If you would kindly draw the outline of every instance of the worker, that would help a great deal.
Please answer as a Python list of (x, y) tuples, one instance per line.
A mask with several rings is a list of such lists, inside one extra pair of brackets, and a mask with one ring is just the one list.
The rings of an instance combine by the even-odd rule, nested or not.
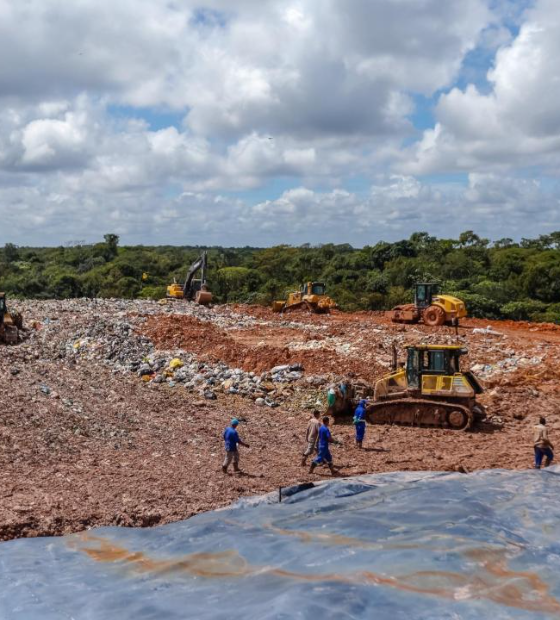
[(334, 385), (331, 385), (328, 390), (327, 395), (327, 403), (329, 407), (330, 408), (335, 406), (337, 393), (336, 389)]
[(365, 435), (366, 425), (365, 418), (366, 420), (366, 410), (367, 400), (363, 399), (359, 401), (359, 403), (354, 414), (353, 423), (355, 427), (355, 439), (357, 447), (361, 450), (363, 441)]
[(328, 465), (332, 475), (335, 475), (335, 471), (332, 462), (332, 456), (329, 449), (329, 444), (334, 442), (333, 441), (329, 428), (329, 416), (324, 416), (322, 422), (323, 422), (319, 430), (318, 439), (318, 456), (312, 461), (309, 473), (313, 473), (316, 466), (324, 462)]
[(239, 472), (239, 454), (237, 444), (241, 445), (248, 448), (249, 445), (241, 440), (238, 434), (237, 429), (239, 422), (235, 417), (231, 422), (230, 426), (225, 429), (223, 436), (225, 443), (226, 456), (222, 466), (222, 471), (227, 474), (229, 464), (233, 462), (233, 468), (235, 472)]
[(535, 468), (540, 470), (543, 458), (546, 457), (547, 459), (544, 465), (546, 467), (550, 465), (554, 457), (553, 450), (553, 446), (548, 437), (548, 431), (546, 427), (546, 419), (543, 417), (539, 417), (539, 424), (534, 426), (534, 441), (535, 463)]
[(313, 453), (317, 452), (317, 443), (319, 432), (321, 426), (320, 417), (320, 413), (318, 410), (314, 410), (311, 418), (309, 421), (306, 433), (306, 438), (307, 446), (302, 458), (302, 466), (306, 466), (307, 458)]

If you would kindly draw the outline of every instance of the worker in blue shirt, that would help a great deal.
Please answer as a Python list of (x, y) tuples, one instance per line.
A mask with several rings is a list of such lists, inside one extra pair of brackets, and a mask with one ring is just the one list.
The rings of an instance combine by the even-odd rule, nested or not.
[(318, 441), (318, 456), (312, 461), (309, 473), (313, 472), (316, 466), (324, 462), (327, 464), (332, 474), (335, 475), (335, 471), (332, 462), (332, 456), (329, 449), (329, 444), (334, 442), (329, 429), (329, 416), (324, 416), (322, 422), (322, 424), (319, 430)]
[(249, 445), (242, 441), (238, 435), (237, 428), (239, 421), (235, 418), (231, 420), (231, 425), (225, 429), (223, 436), (225, 443), (226, 456), (222, 466), (222, 472), (227, 473), (229, 464), (233, 462), (233, 468), (235, 472), (239, 472), (239, 454), (237, 444), (247, 447), (249, 447)]
[(367, 400), (363, 399), (359, 401), (359, 403), (354, 414), (353, 423), (355, 427), (355, 439), (357, 447), (361, 449), (363, 440), (365, 435), (366, 425), (366, 412)]

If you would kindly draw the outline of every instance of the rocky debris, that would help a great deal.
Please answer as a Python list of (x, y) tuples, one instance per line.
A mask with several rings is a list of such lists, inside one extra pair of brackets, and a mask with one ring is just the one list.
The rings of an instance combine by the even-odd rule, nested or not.
[[(178, 316), (186, 316), (197, 327), (208, 323), (212, 326), (203, 328), (203, 345), (210, 348), (211, 355), (204, 356), (215, 361), (203, 361), (194, 353), (180, 349), (169, 351), (158, 350), (150, 338), (139, 332), (148, 317), (152, 317), (161, 306), (154, 308), (142, 307), (144, 315), (131, 315), (123, 311), (123, 301), (115, 302), (117, 312), (100, 314), (100, 308), (107, 308), (107, 302), (90, 302), (88, 310), (92, 312), (84, 323), (72, 330), (63, 344), (58, 346), (61, 356), (63, 348), (65, 357), (73, 361), (78, 359), (92, 363), (102, 363), (112, 368), (115, 372), (133, 372), (145, 383), (164, 384), (170, 387), (183, 387), (210, 400), (216, 399), (216, 393), (249, 397), (255, 400), (263, 397), (268, 406), (274, 406), (289, 395), (289, 390), (274, 385), (293, 383), (302, 380), (304, 367), (298, 363), (275, 366), (270, 370), (257, 373), (230, 366), (219, 359), (220, 345), (224, 351), (224, 339), (213, 325), (231, 327), (238, 315), (226, 311), (224, 316), (209, 308), (192, 304), (182, 304), (188, 308), (195, 307), (188, 312), (182, 309)], [(48, 317), (40, 324), (37, 334), (47, 343), (45, 328), (49, 328), (56, 320)], [(234, 325), (236, 329), (249, 325), (253, 326), (256, 321), (249, 317)], [(84, 310), (85, 301), (65, 302), (77, 306), (76, 310)], [(218, 349), (212, 350), (212, 341), (218, 341)], [(138, 309), (138, 302), (130, 302), (132, 309)]]
[(503, 334), (502, 333), (492, 329), (490, 325), (485, 328), (474, 328), (473, 330), (473, 334), (489, 335), (496, 336), (503, 336)]
[(285, 400), (291, 391), (289, 387), (276, 384), (287, 384), (300, 381), (303, 376), (303, 367), (299, 364), (277, 366), (266, 372), (258, 374), (237, 368), (231, 368), (226, 364), (219, 362), (214, 364), (202, 362), (194, 355), (183, 351), (176, 351), (171, 353), (155, 352), (140, 360), (130, 361), (129, 368), (148, 383), (165, 384), (169, 387), (183, 387), (190, 392), (198, 394), (212, 400), (216, 398), (216, 393), (222, 393), (226, 395), (237, 395), (251, 398), (269, 406), (277, 406), (276, 400)]
[(530, 357), (512, 355), (504, 359), (500, 360), (493, 364), (475, 364), (470, 369), (479, 377), (486, 380), (505, 373), (511, 373), (534, 366), (540, 366), (543, 361), (543, 357), (534, 356)]

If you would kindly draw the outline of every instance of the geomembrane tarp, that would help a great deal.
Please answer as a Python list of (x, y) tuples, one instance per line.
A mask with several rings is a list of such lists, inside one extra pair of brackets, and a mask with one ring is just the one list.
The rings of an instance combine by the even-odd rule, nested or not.
[(289, 489), (279, 504), (277, 494), (240, 502), (224, 510), (197, 515), (185, 521), (149, 529), (106, 527), (60, 538), (23, 539), (0, 544), (0, 620), (120, 619), (149, 620), (197, 618), (260, 619), (329, 618), (424, 619), (519, 619), (560, 618), (560, 467), (539, 471), (488, 470), (470, 474), (422, 473), (403, 472), (334, 480), (306, 489)]

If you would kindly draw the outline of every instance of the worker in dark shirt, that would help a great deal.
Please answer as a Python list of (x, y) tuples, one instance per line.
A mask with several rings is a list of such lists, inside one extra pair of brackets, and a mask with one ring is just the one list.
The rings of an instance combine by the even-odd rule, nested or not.
[(318, 464), (325, 463), (327, 464), (332, 474), (335, 475), (335, 471), (332, 462), (332, 456), (329, 449), (329, 444), (333, 442), (329, 427), (329, 416), (324, 416), (322, 425), (319, 430), (318, 441), (318, 455), (312, 462), (309, 472), (312, 473)]
[(231, 420), (231, 425), (225, 429), (223, 436), (225, 443), (225, 447), (226, 455), (222, 467), (222, 472), (227, 473), (229, 464), (233, 462), (233, 468), (235, 472), (239, 472), (239, 454), (237, 446), (239, 444), (246, 447), (250, 446), (242, 441), (238, 435), (237, 428), (239, 421), (235, 418)]

